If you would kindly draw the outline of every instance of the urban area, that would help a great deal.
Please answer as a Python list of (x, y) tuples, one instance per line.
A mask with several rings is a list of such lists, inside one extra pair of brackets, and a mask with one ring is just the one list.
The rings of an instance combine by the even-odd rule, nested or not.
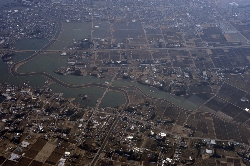
[(162, 166), (166, 165), (229, 166), (250, 166), (250, 4), (249, 0), (78, 0), (0, 0), (0, 152), (0, 166), (85, 166)]

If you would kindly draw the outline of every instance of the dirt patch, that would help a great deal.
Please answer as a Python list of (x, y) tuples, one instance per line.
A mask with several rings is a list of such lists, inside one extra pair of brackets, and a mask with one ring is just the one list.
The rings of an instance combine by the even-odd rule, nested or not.
[(47, 159), (51, 154), (53, 152), (57, 145), (55, 143), (49, 142), (48, 142), (37, 155), (35, 158), (35, 160), (42, 162), (45, 162)]

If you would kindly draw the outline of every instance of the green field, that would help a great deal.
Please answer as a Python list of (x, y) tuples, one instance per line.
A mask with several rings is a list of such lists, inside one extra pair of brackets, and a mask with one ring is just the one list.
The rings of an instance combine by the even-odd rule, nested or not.
[(92, 24), (91, 22), (85, 22), (81, 23), (63, 23), (62, 27), (62, 31), (58, 38), (56, 42), (51, 45), (48, 49), (55, 50), (59, 50), (64, 49), (67, 47), (72, 45), (75, 39), (76, 40), (80, 40), (85, 38), (89, 38), (91, 36), (91, 32)]

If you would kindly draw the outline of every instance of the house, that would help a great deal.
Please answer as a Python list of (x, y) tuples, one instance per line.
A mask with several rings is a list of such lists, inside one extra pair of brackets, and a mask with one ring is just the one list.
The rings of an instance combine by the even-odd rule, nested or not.
[(247, 103), (250, 101), (245, 97), (242, 97), (241, 100), (242, 102)]
[(62, 56), (66, 56), (67, 54), (68, 53), (64, 52), (60, 55)]
[(25, 141), (23, 141), (21, 145), (21, 146), (25, 148), (28, 147), (29, 143)]
[(207, 75), (206, 71), (203, 71), (202, 74), (203, 78), (206, 79), (207, 79)]
[(207, 149), (206, 148), (206, 153), (212, 155), (213, 154), (213, 150)]
[(249, 112), (250, 114), (250, 109), (246, 108), (245, 107), (245, 111)]

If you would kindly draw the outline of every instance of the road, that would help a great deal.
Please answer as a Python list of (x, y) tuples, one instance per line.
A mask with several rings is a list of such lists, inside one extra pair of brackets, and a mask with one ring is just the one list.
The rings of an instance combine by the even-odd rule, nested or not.
[[(18, 62), (11, 65), (9, 69), (9, 73), (13, 75), (14, 76), (20, 76), (18, 72), (17, 74), (17, 71), (16, 71), (19, 66), (27, 62), (32, 60), (33, 59), (38, 55), (39, 55), (42, 50), (44, 50), (48, 49), (55, 41), (54, 39), (58, 38), (60, 34), (61, 30), (62, 24), (61, 22), (57, 22), (56, 25), (57, 25), (57, 29), (55, 35), (54, 34), (53, 39), (42, 48), (41, 49), (41, 50), (37, 51), (33, 51), (31, 52), (36, 52), (30, 56), (29, 57)], [(11, 51), (17, 52), (19, 51), (12, 50)], [(21, 50), (24, 52), (26, 51)]]
[[(166, 48), (152, 48), (144, 49), (149, 51), (164, 50), (178, 50), (176, 51), (183, 50), (190, 50), (207, 49), (212, 49), (210, 50), (217, 49), (222, 49), (239, 48), (249, 48), (250, 45), (249, 45), (245, 44), (247, 45), (233, 46), (227, 46), (209, 47), (184, 47)], [(39, 53), (44, 52), (85, 52), (89, 50), (67, 50), (63, 49), (57, 50), (51, 50), (47, 49), (50, 45), (54, 43), (57, 40), (51, 40), (48, 44), (47, 46), (42, 49), (38, 50), (31, 50), (33, 49), (27, 50), (9, 49), (0, 49), (0, 51), (5, 52), (35, 52)], [(142, 49), (134, 49), (127, 48), (123, 49), (97, 49), (96, 51), (102, 52), (103, 51), (117, 51), (140, 50), (144, 50)], [(60, 31), (59, 32), (60, 34)]]
[[(111, 85), (102, 84), (96, 83), (92, 83), (81, 85), (76, 85), (68, 84), (53, 76), (48, 73), (44, 72), (39, 72), (21, 73), (17, 72), (18, 67), (27, 62), (32, 60), (41, 53), (44, 52), (86, 52), (86, 50), (48, 50), (48, 49), (56, 40), (60, 34), (62, 25), (60, 21), (57, 24), (57, 30), (52, 40), (41, 49), (39, 50), (16, 50), (4, 49), (0, 49), (0, 51), (24, 52), (35, 52), (31, 56), (14, 64), (10, 66), (9, 71), (13, 76), (18, 76), (16, 77), (22, 76), (41, 75), (46, 78), (49, 79), (59, 85), (68, 88), (75, 88), (98, 87), (109, 89), (119, 92), (123, 94), (126, 100), (125, 106), (121, 112), (115, 115), (115, 119), (112, 125), (106, 134), (106, 136), (100, 148), (94, 158), (90, 164), (90, 166), (94, 166), (98, 160), (106, 145), (108, 141), (110, 134), (115, 128), (116, 127), (118, 122), (119, 122), (120, 117), (123, 117), (124, 110), (126, 109), (129, 103), (129, 99), (128, 95), (126, 91), (119, 87), (115, 87)], [(172, 48), (151, 48), (147, 49), (148, 51), (165, 50), (178, 50), (176, 51), (184, 50), (188, 51), (194, 49), (192, 50), (203, 49), (215, 49), (236, 48), (245, 48), (250, 46), (248, 45), (242, 45), (240, 46), (231, 46), (209, 47), (194, 47)], [(137, 49), (99, 49), (96, 51), (122, 51), (135, 50)], [(135, 88), (140, 91), (143, 95), (147, 97), (152, 98), (143, 92), (139, 87), (135, 86), (129, 86)], [(196, 138), (191, 138), (194, 139), (203, 139), (198, 137)], [(164, 101), (171, 103), (169, 101), (165, 100)], [(176, 106), (177, 107), (181, 109), (180, 107)]]
[(92, 166), (94, 166), (97, 161), (99, 158), (101, 153), (105, 147), (106, 145), (111, 132), (114, 130), (120, 118), (119, 118), (123, 113), (124, 111), (127, 107), (129, 103), (128, 97), (125, 104), (125, 105), (123, 109), (120, 113), (116, 115), (115, 120), (110, 128), (110, 129), (106, 134), (106, 136), (100, 148), (92, 161), (89, 165)]

